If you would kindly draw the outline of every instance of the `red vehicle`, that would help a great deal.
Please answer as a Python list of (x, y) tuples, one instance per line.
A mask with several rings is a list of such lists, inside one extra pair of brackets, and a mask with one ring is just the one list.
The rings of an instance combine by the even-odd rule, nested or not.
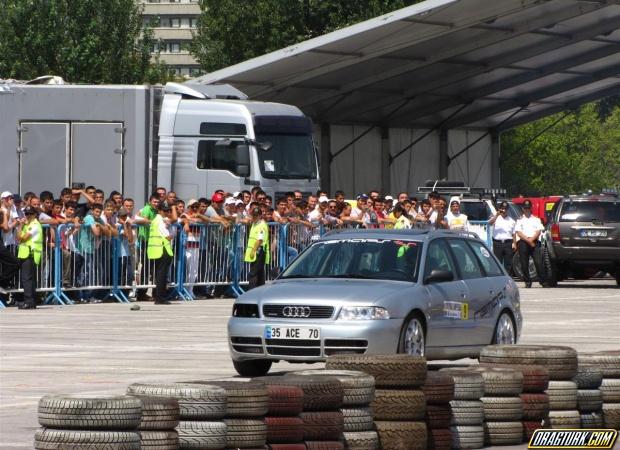
[(551, 212), (556, 202), (562, 198), (562, 196), (529, 197), (520, 196), (512, 199), (512, 202), (518, 205), (522, 205), (525, 200), (528, 199), (532, 202), (532, 214), (537, 217), (540, 218), (543, 224), (546, 225), (547, 219), (547, 214)]

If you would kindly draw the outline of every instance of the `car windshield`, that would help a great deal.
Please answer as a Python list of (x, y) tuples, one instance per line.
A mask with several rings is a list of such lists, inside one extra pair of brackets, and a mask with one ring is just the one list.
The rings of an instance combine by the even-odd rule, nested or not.
[(279, 179), (315, 179), (317, 176), (316, 161), (313, 143), (311, 136), (306, 134), (257, 134), (257, 141), (260, 143), (267, 143), (271, 144), (270, 148), (265, 150), (259, 148), (257, 151), (259, 161), (260, 170), (264, 178)]
[(600, 201), (581, 201), (577, 202), (568, 202), (564, 203), (561, 213), (560, 222), (620, 222), (620, 202)]
[(338, 240), (321, 241), (314, 244), (296, 259), (284, 272), (280, 278), (350, 278), (391, 280), (412, 282), (416, 280), (421, 243), (409, 241), (374, 239), (346, 239)]

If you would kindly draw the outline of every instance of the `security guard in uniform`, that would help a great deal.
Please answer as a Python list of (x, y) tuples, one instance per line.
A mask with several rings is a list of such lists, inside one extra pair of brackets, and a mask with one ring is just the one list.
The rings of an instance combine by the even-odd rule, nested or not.
[(164, 219), (169, 218), (172, 208), (163, 202), (159, 204), (157, 216), (151, 221), (148, 241), (147, 256), (149, 260), (155, 260), (155, 283), (154, 304), (171, 304), (166, 298), (167, 294), (167, 278), (170, 266), (173, 259), (173, 252), (171, 244), (172, 237)]
[(248, 241), (244, 256), (244, 261), (250, 263), (249, 280), (249, 290), (265, 284), (265, 266), (270, 263), (269, 229), (267, 224), (262, 218), (262, 212), (260, 206), (253, 206), (250, 211), (252, 223), (249, 234)]
[(40, 264), (43, 247), (43, 230), (41, 225), (37, 219), (37, 211), (33, 208), (29, 206), (23, 210), (27, 221), (22, 225), (18, 231), (19, 244), (17, 257), (21, 262), (21, 268), (20, 279), (23, 290), (23, 301), (17, 304), (19, 309), (36, 309), (36, 268)]

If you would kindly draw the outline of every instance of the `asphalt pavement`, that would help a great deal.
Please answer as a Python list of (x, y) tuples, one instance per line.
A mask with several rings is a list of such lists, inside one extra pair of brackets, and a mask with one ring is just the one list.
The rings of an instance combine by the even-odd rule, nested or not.
[[(13, 450), (32, 449), (34, 432), (37, 427), (37, 401), (44, 394), (72, 394), (86, 396), (122, 394), (128, 385), (135, 382), (170, 382), (204, 379), (235, 374), (228, 352), (226, 340), (226, 323), (231, 311), (233, 299), (221, 299), (158, 305), (140, 302), (141, 310), (132, 312), (127, 304), (103, 304), (41, 307), (36, 310), (20, 310), (9, 308), (0, 311), (0, 447)], [(580, 351), (620, 349), (620, 290), (612, 279), (580, 282), (561, 283), (559, 288), (545, 289), (538, 287), (521, 290), (524, 329), (520, 344), (569, 345)], [(279, 363), (271, 370), (297, 370), (301, 366)]]

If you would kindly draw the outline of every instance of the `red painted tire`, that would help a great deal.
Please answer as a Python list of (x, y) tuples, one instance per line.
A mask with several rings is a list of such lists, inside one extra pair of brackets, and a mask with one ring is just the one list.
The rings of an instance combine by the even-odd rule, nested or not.
[(427, 404), (446, 404), (453, 400), (454, 398), (455, 385), (453, 377), (447, 374), (436, 371), (428, 371), (426, 381), (422, 387), (426, 400)]
[(522, 401), (523, 413), (523, 421), (537, 421), (545, 419), (548, 415), (549, 409), (549, 398), (547, 394), (543, 393), (539, 393), (535, 394), (531, 393), (521, 394), (520, 397)]
[(444, 405), (427, 405), (427, 414), (426, 418), (427, 424), (429, 429), (449, 429), (452, 417), (450, 404)]
[(428, 450), (450, 450), (452, 445), (452, 432), (448, 427), (447, 429), (430, 429), (428, 432)]
[(344, 443), (337, 441), (306, 441), (305, 443), (307, 450), (344, 450)]
[(304, 392), (301, 388), (294, 386), (271, 385), (267, 385), (268, 395), (268, 416), (298, 416), (303, 410), (303, 400)]
[(301, 443), (304, 439), (304, 423), (302, 419), (298, 417), (265, 417), (265, 423), (267, 427), (267, 443), (281, 444), (288, 443)]

